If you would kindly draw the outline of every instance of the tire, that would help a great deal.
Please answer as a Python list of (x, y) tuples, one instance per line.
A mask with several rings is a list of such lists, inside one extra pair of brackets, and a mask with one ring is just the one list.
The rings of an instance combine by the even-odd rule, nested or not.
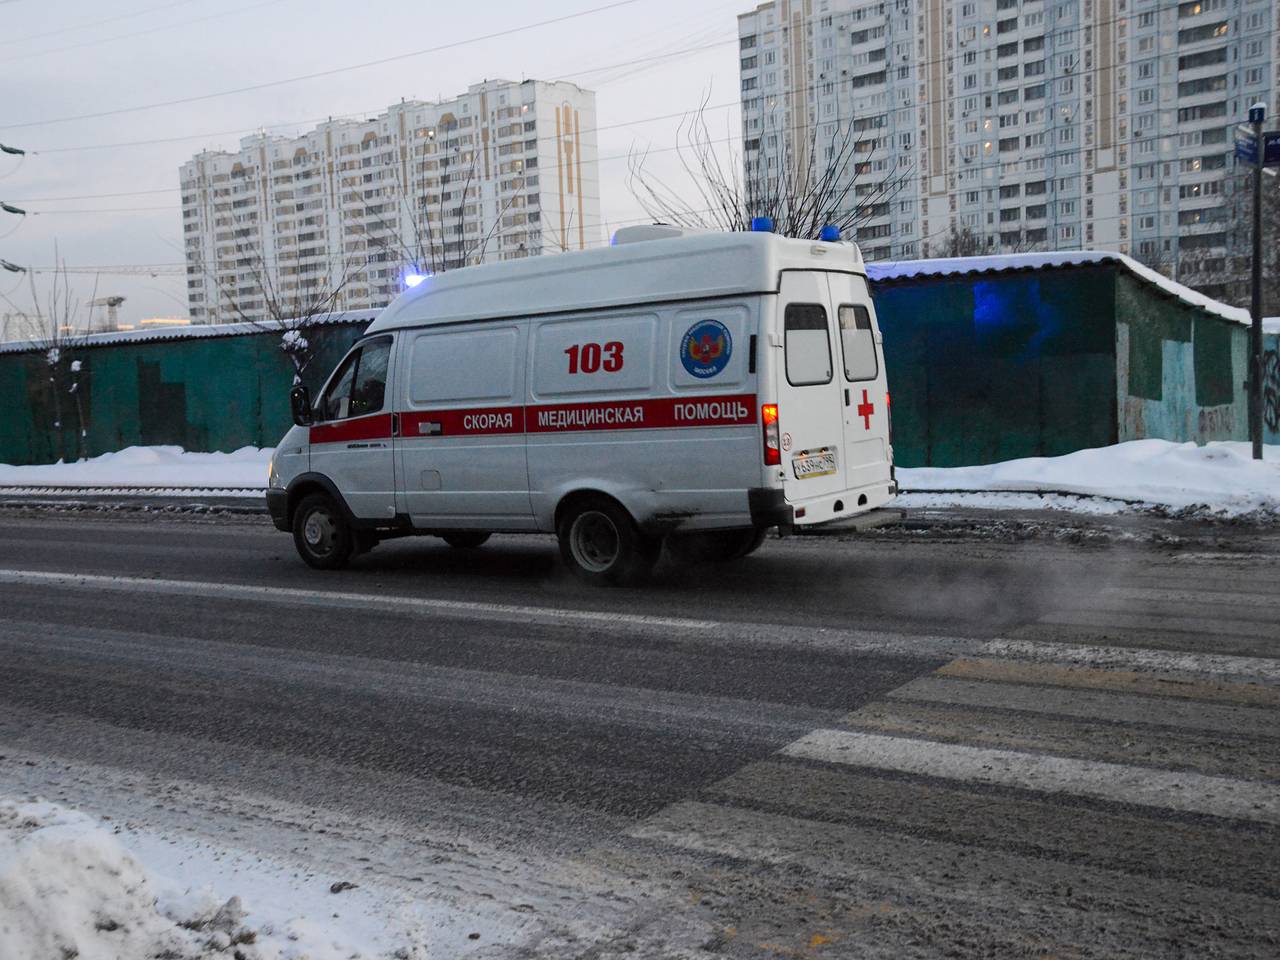
[(766, 531), (763, 527), (719, 531), (713, 531), (670, 536), (667, 540), (667, 548), (672, 558), (679, 562), (689, 564), (726, 562), (742, 558), (758, 549), (765, 539)]
[(644, 577), (652, 568), (661, 550), (662, 541), (642, 533), (626, 510), (605, 496), (579, 499), (564, 510), (557, 527), (560, 550), (565, 563), (578, 578), (592, 585), (616, 585), (634, 582)]
[(482, 545), (490, 538), (491, 534), (487, 532), (462, 531), (454, 533), (440, 534), (441, 538), (452, 547), (460, 549), (474, 549)]
[(768, 529), (764, 527), (754, 528), (752, 536), (744, 538), (742, 547), (733, 559), (741, 559), (753, 553), (762, 546), (767, 537)]
[(352, 530), (336, 503), (325, 493), (312, 493), (303, 498), (294, 512), (292, 529), (296, 548), (303, 561), (315, 569), (334, 570), (346, 566), (355, 550), (355, 538)]

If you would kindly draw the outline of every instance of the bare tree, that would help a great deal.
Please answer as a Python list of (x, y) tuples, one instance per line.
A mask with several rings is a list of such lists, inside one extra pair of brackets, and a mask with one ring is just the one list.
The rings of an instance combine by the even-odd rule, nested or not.
[[(5, 297), (15, 312), (22, 335), (39, 357), (43, 369), (47, 400), (52, 415), (51, 428), (54, 451), (59, 462), (66, 460), (67, 452), (64, 412), (68, 404), (75, 415), (74, 459), (83, 459), (87, 430), (82, 389), (83, 361), (80, 354), (85, 342), (84, 333), (77, 329), (83, 304), (74, 294), (65, 263), (58, 256), (55, 244), (55, 264), (50, 285), (42, 302), (33, 272), (28, 274), (31, 310), (24, 310)], [(90, 300), (96, 297), (97, 283), (96, 278)]]
[(483, 155), (476, 145), (459, 143), (457, 121), (442, 124), (422, 145), (418, 157), (408, 156), (400, 175), (390, 187), (384, 186), (374, 205), (367, 204), (358, 212), (375, 220), (375, 231), (366, 233), (367, 245), (416, 273), (435, 275), (483, 260), (490, 244), (499, 231), (505, 215), (516, 203), (525, 184), (523, 168), (498, 182), (510, 190), (499, 205), (490, 228), (470, 238), (465, 233), (467, 206), (484, 202), (478, 193)]
[(336, 271), (332, 273), (328, 268), (317, 273), (304, 273), (297, 263), (297, 256), (278, 257), (274, 265), (263, 255), (261, 248), (248, 242), (249, 229), (240, 229), (235, 249), (234, 273), (229, 280), (220, 271), (221, 264), (204, 264), (205, 274), (216, 284), (233, 317), (255, 329), (281, 334), (280, 347), (294, 367), (294, 383), (298, 382), (316, 355), (308, 333), (340, 311), (341, 295), (351, 281), (356, 263), (344, 253)]
[[(1252, 218), (1253, 205), (1252, 172), (1242, 165), (1242, 169), (1223, 178), (1223, 202), (1201, 209), (1183, 209), (1178, 215), (1183, 227), (1204, 224), (1203, 232), (1183, 232), (1176, 255), (1161, 249), (1146, 251), (1139, 246), (1134, 254), (1141, 262), (1205, 294), (1233, 305), (1248, 308), (1251, 302)], [(1280, 315), (1280, 176), (1263, 176), (1262, 246), (1263, 254), (1263, 314)]]
[(981, 237), (969, 227), (959, 228), (952, 222), (948, 233), (935, 248), (930, 251), (933, 255), (944, 258), (977, 256), (986, 252)]
[(869, 180), (876, 153), (875, 138), (860, 139), (853, 123), (810, 124), (808, 139), (787, 136), (774, 120), (763, 134), (780, 147), (775, 154), (760, 150), (760, 139), (745, 142), (743, 163), (734, 149), (721, 150), (721, 144), (737, 142), (732, 134), (720, 141), (714, 140), (705, 119), (706, 97), (696, 112), (682, 121), (676, 134), (676, 149), (681, 167), (693, 186), (687, 197), (647, 168), (648, 151), (630, 153), (628, 187), (647, 215), (657, 221), (692, 228), (738, 231), (749, 229), (754, 217), (770, 217), (777, 232), (790, 237), (816, 238), (824, 226), (832, 225), (851, 236), (871, 219), (888, 214), (890, 200), (903, 187), (913, 167), (897, 169), (881, 181)]

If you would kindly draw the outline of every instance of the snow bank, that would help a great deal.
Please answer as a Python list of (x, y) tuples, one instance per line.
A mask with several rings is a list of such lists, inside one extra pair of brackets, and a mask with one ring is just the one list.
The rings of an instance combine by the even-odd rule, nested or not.
[(231, 453), (205, 453), (187, 452), (176, 446), (155, 446), (151, 447), (132, 447), (79, 462), (44, 465), (15, 466), (0, 464), (0, 485), (10, 486), (35, 485), (59, 485), (83, 487), (98, 487), (114, 485), (132, 485), (212, 488), (233, 487), (266, 488), (269, 461), (273, 450), (245, 447)]
[(47, 958), (76, 957), (80, 960), (115, 960), (122, 957), (187, 956), (200, 954), (196, 935), (160, 913), (146, 873), (114, 838), (85, 816), (48, 803), (20, 803), (0, 799), (0, 958)]
[[(1115, 512), (1126, 508), (1126, 503), (1180, 509), (1199, 506), (1231, 516), (1259, 510), (1280, 512), (1280, 446), (1267, 447), (1267, 461), (1253, 462), (1247, 442), (1215, 442), (1204, 446), (1151, 439), (1074, 452), (1060, 457), (1021, 459), (988, 466), (898, 469), (899, 484), (907, 492), (900, 504), (905, 507), (961, 505), (1000, 509), (1041, 506), (1095, 512)], [(247, 447), (232, 453), (190, 453), (168, 446), (131, 448), (76, 463), (20, 467), (0, 465), (0, 486), (63, 485), (108, 492), (114, 486), (174, 487), (163, 492), (181, 496), (183, 487), (211, 491), (250, 487), (245, 496), (259, 497), (266, 484), (267, 465), (273, 450)], [(1068, 493), (1077, 497), (1028, 497), (1038, 493)], [(1079, 497), (1108, 498), (1112, 501), (1080, 501)]]
[(145, 833), (135, 828), (108, 827), (93, 818), (55, 804), (0, 796), (0, 957), (4, 960), (139, 960), (156, 957), (193, 960), (422, 960), (432, 957), (460, 957), (522, 942), (529, 926), (523, 916), (515, 921), (405, 895), (359, 877), (361, 883), (334, 885), (296, 865), (278, 863), (263, 854), (241, 852), (187, 838)]
[[(901, 488), (920, 497), (918, 505), (962, 505), (1000, 508), (1019, 505), (1011, 498), (985, 492), (980, 496), (952, 491), (998, 491), (1057, 492), (1132, 501), (1138, 504), (1181, 509), (1200, 506), (1230, 516), (1256, 511), (1280, 512), (1280, 447), (1266, 447), (1264, 461), (1252, 461), (1248, 442), (1216, 442), (1204, 445), (1150, 439), (1079, 451), (1058, 457), (1020, 459), (992, 465), (950, 468), (913, 468), (897, 470)], [(1072, 499), (1057, 498), (1044, 505), (1073, 509)], [(929, 490), (949, 492), (924, 496)], [(908, 497), (903, 506), (913, 505)]]

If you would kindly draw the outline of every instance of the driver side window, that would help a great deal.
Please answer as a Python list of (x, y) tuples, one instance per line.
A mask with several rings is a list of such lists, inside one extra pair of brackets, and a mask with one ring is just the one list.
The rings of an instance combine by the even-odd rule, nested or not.
[(346, 358), (336, 373), (319, 406), (321, 418), (325, 422), (375, 414), (383, 409), (391, 345), (391, 338), (381, 338), (367, 343)]

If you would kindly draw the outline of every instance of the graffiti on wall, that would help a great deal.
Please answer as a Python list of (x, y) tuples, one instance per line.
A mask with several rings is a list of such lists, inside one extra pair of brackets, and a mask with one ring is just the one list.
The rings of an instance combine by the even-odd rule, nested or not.
[(1263, 414), (1266, 427), (1273, 432), (1280, 431), (1280, 358), (1276, 349), (1264, 351), (1262, 380), (1263, 394)]
[(1204, 437), (1223, 435), (1230, 436), (1235, 428), (1235, 415), (1233, 406), (1216, 406), (1218, 407), (1201, 408), (1198, 414), (1198, 420), (1199, 436)]

